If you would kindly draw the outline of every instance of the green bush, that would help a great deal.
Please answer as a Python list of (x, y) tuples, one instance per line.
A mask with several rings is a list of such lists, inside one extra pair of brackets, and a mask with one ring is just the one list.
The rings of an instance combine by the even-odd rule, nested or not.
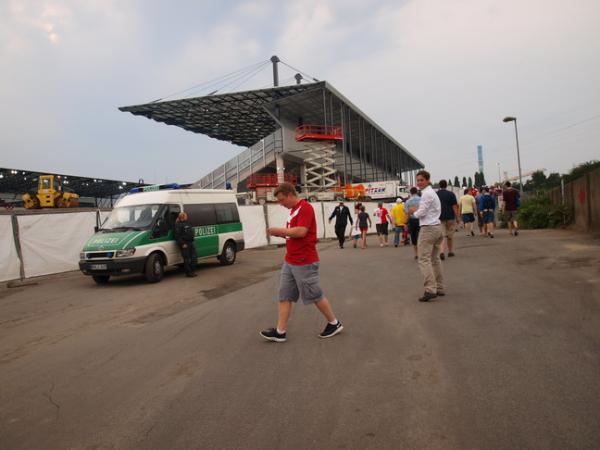
[(533, 229), (546, 228), (552, 228), (564, 225), (571, 222), (571, 214), (569, 209), (563, 205), (556, 205), (552, 204), (549, 198), (544, 196), (527, 199), (523, 201), (521, 208), (519, 210), (519, 223), (521, 227)]

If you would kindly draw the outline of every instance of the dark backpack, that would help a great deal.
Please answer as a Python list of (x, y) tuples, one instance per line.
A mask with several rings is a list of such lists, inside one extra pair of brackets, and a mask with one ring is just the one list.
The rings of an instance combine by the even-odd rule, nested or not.
[(494, 200), (491, 195), (484, 195), (483, 208), (485, 210), (490, 210), (494, 209)]

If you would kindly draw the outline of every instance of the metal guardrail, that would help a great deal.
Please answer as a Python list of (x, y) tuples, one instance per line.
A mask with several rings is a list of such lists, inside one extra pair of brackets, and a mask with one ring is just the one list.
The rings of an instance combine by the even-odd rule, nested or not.
[(298, 141), (302, 141), (307, 139), (324, 140), (343, 140), (342, 126), (314, 125), (303, 125), (296, 128), (295, 133), (295, 139)]
[(283, 142), (279, 136), (280, 132), (276, 131), (251, 147), (245, 150), (201, 179), (196, 185), (201, 188), (207, 188), (212, 189), (225, 188), (227, 183), (233, 182), (238, 183), (275, 160), (275, 154), (279, 151), (283, 151)]

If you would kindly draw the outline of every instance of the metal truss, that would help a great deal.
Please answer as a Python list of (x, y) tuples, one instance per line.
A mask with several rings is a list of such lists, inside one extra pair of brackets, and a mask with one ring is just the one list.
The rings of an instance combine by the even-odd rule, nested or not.
[(337, 180), (336, 171), (334, 167), (336, 151), (336, 147), (335, 143), (327, 143), (312, 144), (303, 151), (306, 174), (306, 181), (305, 186), (309, 189), (327, 189), (337, 186)]

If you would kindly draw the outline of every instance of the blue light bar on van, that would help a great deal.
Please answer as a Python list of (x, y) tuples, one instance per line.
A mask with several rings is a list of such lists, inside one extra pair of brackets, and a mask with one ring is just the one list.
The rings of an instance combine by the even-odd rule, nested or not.
[(155, 191), (173, 189), (180, 189), (180, 185), (176, 183), (168, 183), (170, 184), (154, 185), (147, 186), (141, 187), (136, 187), (129, 190), (129, 193), (150, 192)]

